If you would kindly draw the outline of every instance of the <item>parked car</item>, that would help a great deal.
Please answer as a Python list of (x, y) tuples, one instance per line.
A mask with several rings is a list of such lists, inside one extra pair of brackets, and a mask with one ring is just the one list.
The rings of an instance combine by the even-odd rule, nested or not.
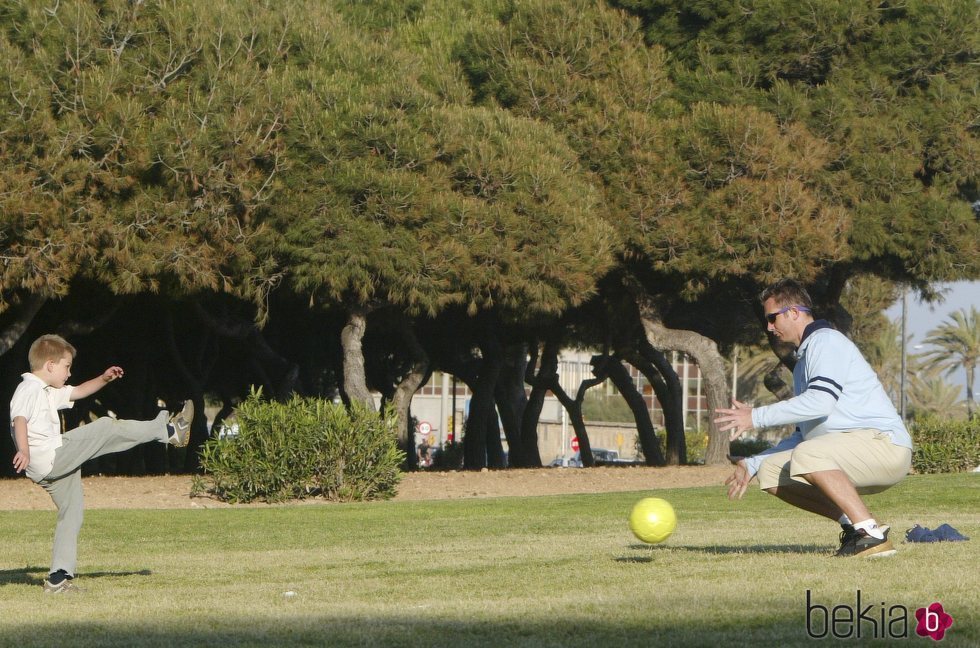
[(604, 465), (618, 462), (620, 459), (618, 451), (599, 448), (592, 448), (592, 454), (595, 461), (596, 465)]
[[(595, 466), (616, 464), (621, 462), (618, 452), (614, 450), (599, 448), (593, 448), (592, 452), (595, 462)], [(559, 457), (555, 458), (549, 465), (552, 467), (583, 467), (581, 452), (577, 452), (569, 458)]]

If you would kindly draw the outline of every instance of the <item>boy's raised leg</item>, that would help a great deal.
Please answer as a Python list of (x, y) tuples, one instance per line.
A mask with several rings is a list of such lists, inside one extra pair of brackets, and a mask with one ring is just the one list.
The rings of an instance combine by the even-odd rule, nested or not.
[(53, 468), (44, 481), (53, 481), (61, 478), (78, 469), (88, 460), (111, 453), (127, 450), (140, 444), (152, 441), (158, 441), (164, 443), (168, 442), (168, 413), (162, 410), (155, 419), (147, 421), (119, 420), (105, 417), (67, 432), (62, 438), (62, 447), (57, 450)]

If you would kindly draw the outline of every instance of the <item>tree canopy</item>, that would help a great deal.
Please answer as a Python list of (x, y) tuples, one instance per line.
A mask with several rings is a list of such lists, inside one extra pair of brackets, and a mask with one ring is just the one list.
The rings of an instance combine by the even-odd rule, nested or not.
[[(452, 371), (485, 396), (484, 420), (466, 434), (491, 440), (466, 456), (472, 468), (488, 460), (499, 409), (510, 445), (527, 444), (526, 461), (535, 464), (534, 404), (526, 414), (525, 382), (540, 390), (553, 389), (548, 358), (563, 346), (603, 347), (608, 358), (644, 366), (664, 398), (681, 398), (662, 354), (676, 349), (693, 355), (707, 377), (712, 407), (728, 401), (721, 352), (734, 344), (759, 344), (762, 330), (754, 294), (777, 276), (793, 275), (807, 282), (826, 314), (847, 325), (845, 289), (857, 277), (874, 276), (928, 290), (931, 282), (980, 278), (980, 146), (978, 142), (980, 15), (972, 0), (891, 3), (695, 2), (652, 0), (340, 2), (188, 3), (63, 0), (51, 6), (12, 0), (0, 3), (0, 352), (18, 349), (43, 326), (79, 331), (120, 330), (118, 318), (137, 318), (172, 344), (135, 337), (118, 340), (146, 360), (165, 350), (190, 394), (218, 393), (230, 407), (252, 382), (277, 385), (273, 392), (335, 393), (361, 401), (374, 389), (398, 405), (406, 427), (410, 395), (433, 369)], [(715, 429), (707, 459), (723, 460), (726, 441)], [(242, 354), (231, 376), (217, 359)], [(12, 376), (18, 361), (0, 357)]]

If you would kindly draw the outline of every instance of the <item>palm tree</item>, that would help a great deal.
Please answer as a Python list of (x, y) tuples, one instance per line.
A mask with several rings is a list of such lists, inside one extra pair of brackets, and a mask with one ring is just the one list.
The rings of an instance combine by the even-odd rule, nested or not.
[[(869, 364), (873, 367), (888, 395), (896, 407), (900, 407), (901, 392), (902, 354), (901, 327), (900, 321), (887, 320), (877, 329), (877, 336), (859, 345)], [(905, 372), (907, 381), (915, 375), (909, 362)]]
[(974, 376), (980, 353), (980, 313), (972, 305), (969, 315), (964, 308), (952, 313), (949, 320), (930, 331), (924, 343), (937, 348), (922, 354), (928, 366), (945, 370), (948, 376), (961, 368), (965, 371), (966, 381), (966, 400), (968, 416), (971, 420), (974, 415)]
[(966, 408), (964, 402), (960, 400), (960, 387), (951, 384), (941, 377), (938, 370), (932, 370), (915, 375), (909, 384), (909, 408), (913, 418), (932, 415), (950, 419), (959, 420), (966, 416)]

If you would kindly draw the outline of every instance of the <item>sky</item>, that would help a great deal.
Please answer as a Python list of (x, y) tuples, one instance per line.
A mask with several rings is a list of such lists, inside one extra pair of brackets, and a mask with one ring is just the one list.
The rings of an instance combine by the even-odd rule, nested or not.
[[(929, 331), (946, 322), (952, 312), (963, 309), (969, 314), (971, 307), (980, 308), (980, 282), (968, 282), (967, 281), (936, 285), (944, 291), (945, 297), (943, 302), (930, 304), (921, 302), (914, 293), (910, 293), (908, 300), (908, 333), (911, 337), (908, 348), (908, 354), (918, 353), (924, 350), (914, 348), (923, 342)], [(889, 319), (901, 321), (902, 313), (902, 302), (899, 300), (884, 313)], [(962, 371), (946, 378), (950, 383), (965, 385), (965, 377)]]

